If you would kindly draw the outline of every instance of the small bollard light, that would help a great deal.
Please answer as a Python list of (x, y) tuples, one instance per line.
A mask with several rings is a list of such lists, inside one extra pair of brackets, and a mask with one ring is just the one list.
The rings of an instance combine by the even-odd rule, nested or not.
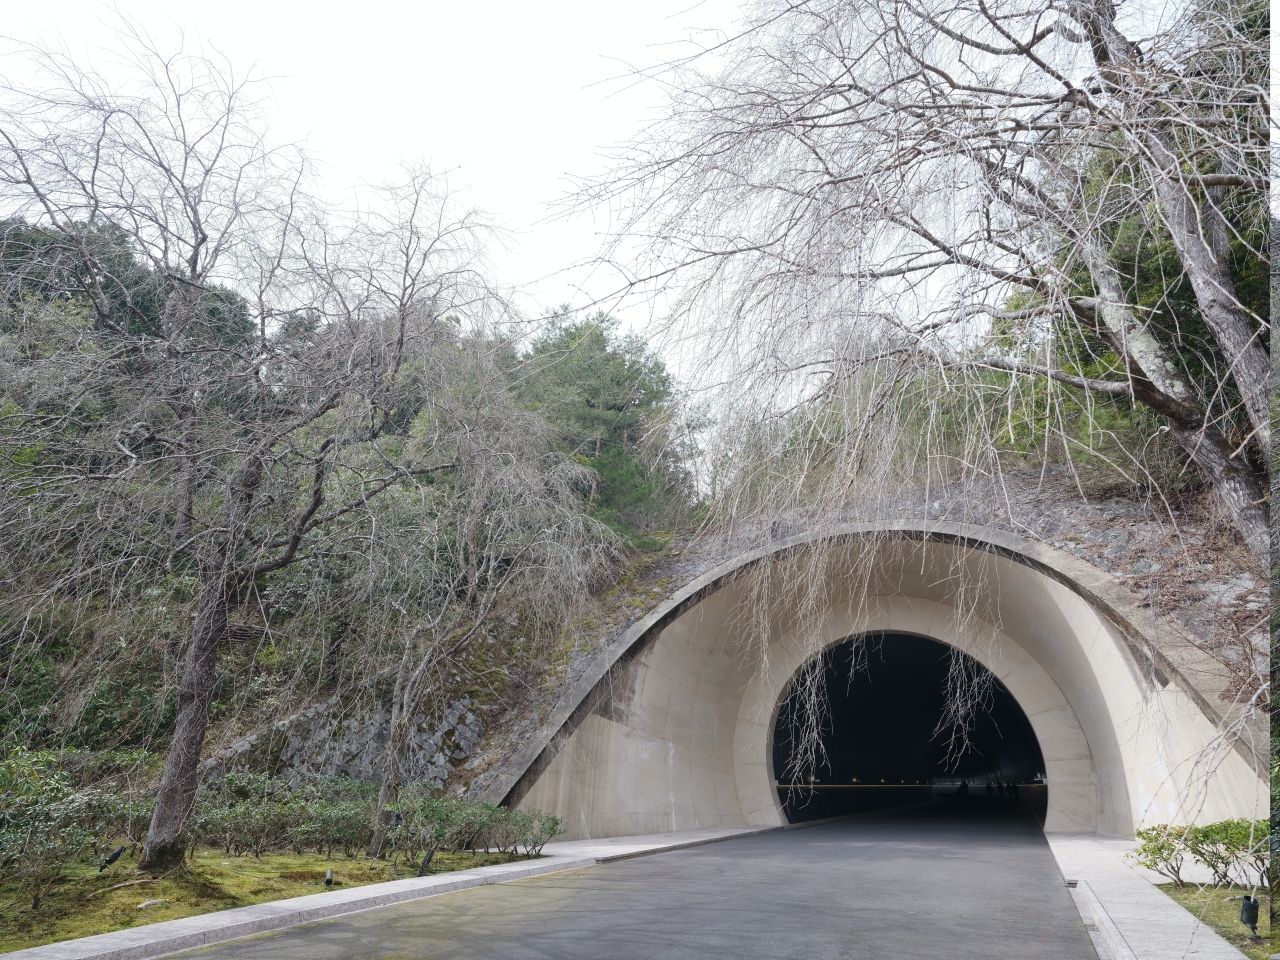
[(332, 868), (328, 868), (326, 872), (325, 885), (327, 888), (331, 888), (334, 882), (334, 874)]
[(1247, 895), (1242, 898), (1240, 917), (1240, 922), (1249, 928), (1252, 937), (1257, 939), (1257, 926), (1259, 914), (1259, 901), (1255, 898)]
[(100, 866), (99, 871), (101, 873), (108, 867), (114, 864), (122, 856), (125, 851), (126, 847), (122, 844), (115, 849), (104, 861)]

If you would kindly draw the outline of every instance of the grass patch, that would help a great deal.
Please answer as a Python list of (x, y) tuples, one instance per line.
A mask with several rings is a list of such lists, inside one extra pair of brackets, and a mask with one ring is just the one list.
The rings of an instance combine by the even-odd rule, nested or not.
[(1250, 889), (1238, 887), (1227, 888), (1201, 887), (1190, 885), (1182, 887), (1170, 884), (1159, 884), (1159, 888), (1252, 960), (1267, 960), (1271, 956), (1270, 937), (1270, 917), (1271, 901), (1268, 891), (1260, 889), (1255, 894), (1260, 902), (1258, 930), (1261, 941), (1250, 941), (1247, 929), (1239, 921), (1242, 897), (1250, 893)]
[[(108, 891), (109, 887), (135, 880), (150, 881), (150, 877), (123, 860), (100, 874), (92, 864), (69, 867), (47, 895), (38, 911), (32, 911), (30, 896), (11, 887), (0, 887), (0, 953), (237, 907), (324, 892), (326, 869), (333, 868), (336, 888), (348, 888), (416, 875), (416, 865), (398, 865), (361, 858), (326, 858), (317, 854), (270, 853), (259, 857), (225, 855), (221, 849), (201, 848), (185, 869), (151, 882), (143, 882)], [(483, 852), (475, 853), (437, 853), (431, 862), (430, 874), (454, 871), (531, 858)], [(150, 900), (165, 901), (143, 908), (138, 905)]]

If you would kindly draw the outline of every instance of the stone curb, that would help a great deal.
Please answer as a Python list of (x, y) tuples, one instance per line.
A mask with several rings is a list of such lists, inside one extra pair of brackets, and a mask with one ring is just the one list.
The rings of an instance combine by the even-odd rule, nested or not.
[(1196, 956), (1205, 960), (1243, 960), (1244, 954), (1159, 888), (1147, 871), (1133, 864), (1127, 855), (1134, 842), (1093, 834), (1052, 833), (1045, 836), (1062, 876), (1077, 885), (1070, 892), (1101, 960), (1169, 960)]
[(686, 849), (719, 842), (726, 840), (743, 838), (771, 832), (804, 828), (855, 818), (860, 815), (843, 815), (834, 817), (777, 826), (767, 826), (752, 828), (744, 828), (735, 833), (667, 844), (657, 844), (649, 848), (610, 855), (598, 855), (595, 859), (596, 863), (609, 863), (671, 851)]
[(745, 830), (734, 834), (674, 843), (646, 849), (630, 851), (609, 855), (596, 856), (592, 862), (599, 864), (610, 863), (654, 854), (691, 848), (719, 842), (725, 840), (741, 838), (779, 830), (785, 828), (776, 826)]
[(673, 842), (660, 842), (618, 853), (580, 856), (554, 854), (533, 862), (494, 865), (423, 878), (411, 878), (231, 909), (73, 940), (57, 942), (4, 954), (5, 960), (149, 960), (183, 951), (372, 909), (452, 892), (698, 846), (790, 828), (813, 826), (830, 819), (783, 826), (748, 828), (728, 834)]
[(4, 955), (13, 960), (148, 960), (181, 951), (375, 908), (456, 891), (596, 865), (596, 857), (565, 857), (549, 857), (533, 863), (502, 864), (430, 877), (399, 880), (222, 911), (20, 950)]
[(1081, 880), (1070, 892), (1079, 912), (1086, 923), (1089, 934), (1103, 960), (1137, 960), (1136, 956), (1099, 899), (1086, 881)]

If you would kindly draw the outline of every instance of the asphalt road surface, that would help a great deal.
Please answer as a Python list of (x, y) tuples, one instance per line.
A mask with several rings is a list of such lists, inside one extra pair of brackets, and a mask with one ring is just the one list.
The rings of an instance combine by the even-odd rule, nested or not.
[(352, 960), (359, 958), (514, 958), (518, 960), (780, 958), (946, 958), (1096, 960), (1096, 954), (1039, 827), (1025, 804), (975, 797), (803, 828), (774, 832), (504, 884), (471, 889), (341, 917), (180, 954), (184, 960)]

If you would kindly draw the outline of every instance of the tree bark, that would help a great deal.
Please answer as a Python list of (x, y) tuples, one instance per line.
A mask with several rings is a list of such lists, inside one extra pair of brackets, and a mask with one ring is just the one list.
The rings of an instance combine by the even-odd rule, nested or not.
[(389, 806), (397, 802), (400, 782), (400, 772), (403, 762), (403, 754), (408, 732), (408, 711), (405, 706), (410, 699), (411, 669), (412, 652), (416, 641), (416, 634), (411, 633), (407, 640), (399, 667), (393, 692), (390, 734), (382, 771), (382, 778), (367, 856), (371, 859), (379, 859), (384, 855), (387, 835), (391, 822)]
[(1135, 399), (1166, 417), (1177, 440), (1213, 488), (1220, 505), (1231, 518), (1257, 561), (1266, 567), (1270, 556), (1269, 512), (1260, 482), (1246, 462), (1232, 457), (1233, 449), (1227, 438), (1208, 418), (1174, 363), (1167, 356), (1159, 341), (1141, 324), (1126, 301), (1118, 274), (1099, 244), (1087, 236), (1080, 241), (1081, 251), (1100, 294), (1095, 329), (1127, 364)]
[[(1161, 164), (1165, 168), (1157, 172), (1156, 194), (1164, 219), (1194, 292), (1201, 314), (1223, 352), (1240, 393), (1260, 449), (1267, 458), (1270, 452), (1269, 361), (1261, 333), (1238, 301), (1225, 252), (1214, 251), (1208, 225), (1203, 223), (1200, 214), (1186, 187), (1178, 181), (1176, 168)], [(1161, 143), (1152, 143), (1152, 152), (1160, 151), (1167, 157), (1167, 148)], [(1207, 211), (1213, 217), (1221, 216), (1215, 211)]]
[(385, 854), (387, 834), (391, 826), (392, 816), (389, 807), (398, 801), (400, 778), (404, 752), (408, 737), (409, 721), (400, 710), (393, 720), (388, 746), (385, 757), (382, 782), (380, 787), (372, 835), (367, 852), (369, 859), (380, 859)]
[(186, 826), (193, 807), (198, 786), (198, 770), (215, 680), (217, 646), (226, 629), (233, 588), (228, 576), (225, 556), (219, 554), (203, 563), (201, 600), (191, 630), (178, 693), (178, 714), (153, 815), (139, 867), (154, 872), (166, 871), (182, 864), (185, 853)]
[(242, 580), (235, 567), (236, 553), (265, 467), (258, 452), (247, 456), (233, 475), (228, 486), (225, 535), (200, 558), (201, 599), (191, 629), (178, 695), (178, 716), (139, 868), (156, 872), (183, 864), (186, 828), (199, 784), (198, 769), (216, 677), (217, 649), (227, 627), (230, 607)]
[(196, 442), (194, 420), (194, 412), (188, 403), (174, 405), (180, 416), (181, 428), (179, 444), (180, 466), (179, 475), (177, 521), (173, 549), (181, 549), (187, 544), (191, 536), (194, 524), (196, 481)]
[(1237, 459), (1231, 459), (1231, 446), (1217, 429), (1205, 424), (1196, 429), (1188, 429), (1174, 425), (1173, 430), (1179, 442), (1208, 479), (1221, 506), (1231, 517), (1258, 563), (1266, 568), (1270, 557), (1269, 509), (1261, 488), (1250, 470)]
[[(1269, 361), (1265, 339), (1238, 301), (1224, 243), (1214, 243), (1222, 215), (1211, 205), (1202, 214), (1181, 177), (1179, 155), (1165, 132), (1156, 129), (1140, 137), (1141, 158), (1153, 175), (1158, 206), (1191, 284), (1200, 312), (1227, 360), (1264, 457), (1270, 458)], [(1100, 74), (1122, 99), (1129, 101), (1146, 124), (1155, 121), (1149, 96), (1134, 85), (1129, 69), (1139, 57), (1136, 47), (1114, 26), (1115, 5), (1108, 0), (1098, 0), (1079, 9), (1081, 15)]]
[(1268, 564), (1270, 555), (1269, 506), (1259, 479), (1251, 468), (1240, 457), (1233, 457), (1233, 446), (1222, 432), (1205, 417), (1203, 410), (1193, 404), (1180, 403), (1161, 393), (1140, 373), (1132, 382), (1136, 399), (1167, 418), (1176, 439), (1210, 484), (1221, 507), (1232, 520), (1251, 552), (1260, 564)]

